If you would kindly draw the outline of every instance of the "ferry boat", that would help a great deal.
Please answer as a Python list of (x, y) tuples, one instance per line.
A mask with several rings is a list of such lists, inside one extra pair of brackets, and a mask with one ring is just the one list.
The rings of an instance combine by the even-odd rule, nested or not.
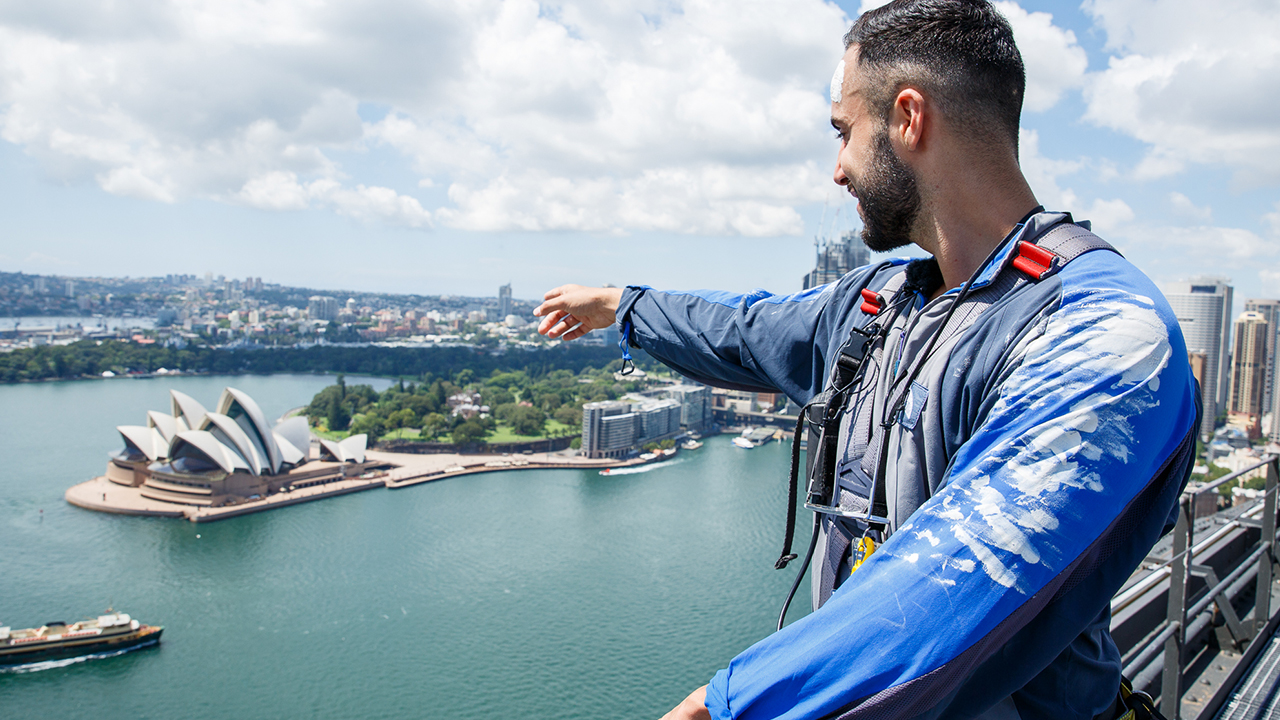
[(693, 439), (689, 439), (684, 442), (681, 446), (682, 449), (687, 450), (696, 450), (702, 447), (703, 443), (699, 441)]
[(111, 652), (158, 644), (164, 627), (143, 624), (126, 614), (108, 610), (107, 613), (96, 618), (70, 624), (58, 621), (47, 623), (38, 628), (20, 629), (15, 630), (8, 627), (0, 627), (0, 665), (13, 665), (106, 652)]
[(744, 437), (739, 436), (732, 439), (732, 444), (740, 448), (747, 449), (751, 449), (756, 446), (751, 441)]

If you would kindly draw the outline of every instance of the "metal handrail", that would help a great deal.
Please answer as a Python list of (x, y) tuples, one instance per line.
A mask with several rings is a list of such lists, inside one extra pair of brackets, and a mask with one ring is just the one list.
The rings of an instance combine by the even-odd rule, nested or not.
[[(1277, 489), (1280, 484), (1280, 456), (1269, 455), (1254, 464), (1182, 494), (1170, 559), (1155, 568), (1147, 578), (1118, 597), (1121, 604), (1128, 604), (1168, 576), (1169, 584), (1167, 614), (1159, 632), (1155, 631), (1129, 653), (1137, 653), (1124, 668), (1125, 675), (1133, 678), (1135, 687), (1145, 689), (1162, 673), (1160, 710), (1170, 720), (1181, 720), (1181, 705), (1188, 639), (1195, 637), (1209, 625), (1213, 618), (1204, 616), (1216, 607), (1232, 623), (1236, 622), (1234, 607), (1223, 607), (1252, 580), (1257, 582), (1253, 612), (1238, 623), (1241, 636), (1235, 638), (1239, 644), (1252, 643), (1271, 618), (1272, 566), (1276, 563)], [(1263, 466), (1267, 468), (1265, 490), (1257, 506), (1216, 531), (1199, 545), (1194, 542), (1194, 511), (1197, 498)], [(1225, 577), (1215, 582), (1193, 603), (1188, 605), (1187, 585), (1193, 569), (1193, 557), (1234, 528), (1244, 526), (1240, 518), (1256, 514), (1260, 511), (1261, 534), (1257, 543), (1240, 563)]]

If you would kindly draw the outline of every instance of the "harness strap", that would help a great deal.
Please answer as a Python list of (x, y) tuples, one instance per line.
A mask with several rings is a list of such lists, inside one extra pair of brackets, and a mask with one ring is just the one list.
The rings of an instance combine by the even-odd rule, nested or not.
[[(873, 342), (879, 335), (879, 329), (869, 333), (867, 328), (875, 324), (873, 318), (870, 322), (854, 325), (847, 340), (838, 351), (827, 390), (815, 397), (801, 409), (794, 429), (784, 544), (779, 557), (775, 564), (775, 569), (784, 569), (789, 562), (797, 557), (792, 551), (795, 526), (799, 472), (800, 446), (806, 427), (815, 424), (811, 414), (817, 408), (819, 417), (817, 424), (821, 425), (828, 415), (827, 410), (833, 400), (838, 406), (834, 410), (843, 410), (845, 396), (859, 369), (870, 353)], [(895, 299), (905, 281), (905, 273), (899, 273), (888, 280), (879, 293), (865, 288), (861, 290), (862, 302), (859, 310), (875, 318), (885, 306), (884, 293)], [(811, 477), (813, 463), (819, 449), (812, 446), (807, 454), (809, 462), (807, 466)], [(824, 459), (834, 463), (834, 443)], [(810, 434), (813, 441), (822, 442)]]
[(1013, 258), (1011, 265), (1024, 273), (1032, 280), (1039, 281), (1057, 272), (1068, 263), (1083, 254), (1095, 250), (1107, 250), (1120, 254), (1114, 247), (1084, 227), (1068, 221), (1056, 225), (1042, 235), (1036, 242), (1019, 241), (1018, 252)]
[[(1116, 252), (1113, 247), (1087, 229), (1073, 223), (1068, 215), (1060, 222), (1041, 234), (1034, 242), (1022, 241), (1008, 263), (1023, 274), (1004, 294), (1017, 292), (1021, 285), (1042, 280), (1056, 273), (1080, 255), (1095, 250), (1108, 250)], [(918, 358), (914, 368), (896, 393), (891, 391), (885, 417), (878, 428), (880, 442), (871, 439), (868, 447), (880, 450), (873, 458), (863, 457), (864, 464), (871, 459), (871, 467), (863, 466), (871, 477), (866, 519), (869, 528), (877, 532), (876, 539), (882, 542), (888, 538), (889, 504), (887, 498), (887, 462), (891, 428), (905, 401), (916, 373), (929, 360), (927, 356)], [(961, 331), (981, 313), (961, 313), (948, 334), (950, 316), (936, 332), (949, 336)], [(828, 553), (842, 555), (850, 545), (842, 532), (840, 537), (829, 539)], [(830, 579), (824, 574), (820, 597), (824, 600), (835, 587), (835, 572)], [(876, 549), (874, 543), (868, 548), (862, 548), (863, 556)], [(970, 299), (963, 294), (956, 302), (963, 303)], [(844, 561), (842, 557), (836, 559), (837, 565)], [(863, 557), (854, 559), (859, 564)]]

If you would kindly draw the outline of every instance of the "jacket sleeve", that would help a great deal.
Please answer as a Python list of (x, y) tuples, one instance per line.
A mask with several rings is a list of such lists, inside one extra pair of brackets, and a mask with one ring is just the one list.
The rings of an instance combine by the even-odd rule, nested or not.
[[(820, 609), (749, 648), (713, 677), (706, 701), (715, 718), (935, 717), (947, 708), (984, 708), (1022, 688), (1107, 607), (1109, 600), (1160, 535), (1186, 479), (1194, 443), (1197, 401), (1184, 347), (1172, 314), (1146, 297), (1117, 290), (1066, 292), (1058, 306), (1009, 352), (988, 413), (954, 457), (946, 482)], [(977, 673), (982, 682), (965, 683)]]
[(825, 380), (824, 368), (831, 344), (844, 340), (835, 336), (857, 309), (849, 300), (876, 270), (874, 265), (850, 273), (837, 282), (790, 295), (774, 295), (760, 289), (744, 295), (715, 291), (659, 291), (643, 286), (626, 287), (616, 317), (627, 340), (681, 373), (706, 384), (745, 390), (782, 392), (801, 405), (820, 391)]

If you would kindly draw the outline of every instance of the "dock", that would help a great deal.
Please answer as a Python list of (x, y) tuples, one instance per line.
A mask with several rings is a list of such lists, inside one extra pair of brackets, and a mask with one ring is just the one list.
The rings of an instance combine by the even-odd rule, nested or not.
[(553, 453), (511, 455), (415, 454), (367, 451), (366, 463), (389, 468), (322, 484), (274, 493), (265, 497), (214, 507), (178, 504), (144, 497), (140, 487), (129, 487), (112, 482), (102, 475), (66, 490), (65, 498), (70, 504), (93, 511), (140, 516), (183, 518), (199, 524), (382, 487), (399, 489), (450, 478), (482, 473), (532, 469), (562, 469), (595, 470), (636, 466), (648, 462), (637, 458), (623, 461), (608, 459), (592, 459)]

